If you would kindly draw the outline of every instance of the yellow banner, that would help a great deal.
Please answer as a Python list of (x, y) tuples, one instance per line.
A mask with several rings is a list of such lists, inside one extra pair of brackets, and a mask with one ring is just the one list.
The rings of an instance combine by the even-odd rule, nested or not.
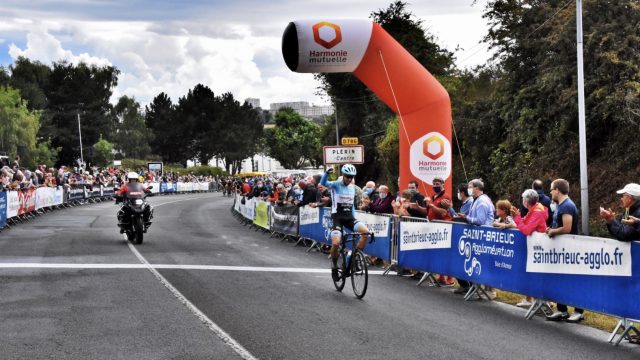
[(255, 207), (255, 216), (254, 221), (253, 223), (257, 226), (267, 229), (269, 228), (268, 214), (269, 212), (267, 203), (262, 201), (258, 201)]

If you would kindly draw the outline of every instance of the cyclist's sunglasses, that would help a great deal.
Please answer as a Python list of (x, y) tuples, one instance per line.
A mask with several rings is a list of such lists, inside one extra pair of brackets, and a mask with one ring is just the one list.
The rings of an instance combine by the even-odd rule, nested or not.
[(344, 178), (348, 179), (352, 179), (355, 177), (351, 175), (343, 175)]

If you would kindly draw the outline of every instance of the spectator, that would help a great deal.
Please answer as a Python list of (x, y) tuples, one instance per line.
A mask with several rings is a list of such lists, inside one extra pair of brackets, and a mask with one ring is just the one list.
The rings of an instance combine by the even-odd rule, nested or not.
[(380, 185), (378, 189), (379, 195), (377, 201), (369, 201), (367, 205), (361, 209), (372, 213), (387, 214), (393, 214), (394, 212), (392, 204), (393, 198), (389, 194), (389, 188), (384, 185)]
[(448, 210), (451, 208), (451, 196), (447, 194), (444, 187), (445, 181), (441, 178), (435, 177), (432, 182), (433, 183), (434, 197), (427, 202), (427, 216), (429, 220), (436, 220), (451, 221), (452, 218)]
[(457, 197), (462, 203), (461, 207), (459, 212), (457, 213), (450, 207), (450, 213), (453, 212), (452, 215), (453, 220), (458, 221), (465, 221), (464, 216), (468, 215), (470, 210), (473, 203), (473, 199), (468, 190), (468, 185), (463, 183), (458, 186), (458, 193)]
[(408, 184), (408, 189), (411, 195), (410, 201), (406, 202), (406, 201), (401, 202), (404, 204), (407, 204), (407, 211), (411, 217), (425, 217), (425, 212), (420, 210), (420, 208), (425, 208), (425, 196), (419, 192), (418, 187), (418, 182), (414, 180), (410, 180)]
[(635, 183), (629, 183), (622, 189), (617, 191), (617, 194), (621, 194), (621, 203), (625, 210), (620, 221), (615, 219), (616, 213), (610, 208), (606, 210), (600, 206), (600, 217), (606, 221), (608, 230), (611, 236), (620, 241), (629, 241), (640, 240), (640, 222), (635, 220), (640, 217), (640, 185)]
[[(568, 196), (569, 190), (569, 182), (563, 179), (556, 179), (551, 184), (550, 190), (553, 202), (557, 205), (553, 215), (551, 227), (546, 229), (546, 233), (550, 237), (563, 234), (569, 234), (578, 235), (578, 210), (575, 204)], [(574, 313), (569, 317), (567, 305), (558, 303), (556, 312), (546, 318), (551, 321), (555, 321), (566, 320), (567, 322), (576, 323), (584, 320), (584, 310), (576, 307)]]
[(316, 202), (317, 190), (313, 182), (313, 177), (307, 177), (306, 181), (299, 184), (303, 190), (302, 200), (296, 206), (301, 207)]
[[(484, 182), (480, 179), (473, 179), (468, 184), (468, 192), (473, 198), (473, 202), (468, 214), (459, 214), (460, 218), (465, 220), (467, 223), (477, 225), (492, 226), (494, 218), (495, 209), (492, 201), (484, 192)], [(458, 279), (459, 286), (461, 287), (453, 291), (456, 294), (463, 294), (467, 293), (471, 285), (468, 281)]]
[(379, 191), (376, 187), (376, 183), (372, 181), (368, 181), (365, 186), (364, 190), (363, 191), (368, 197), (372, 203), (379, 199)]
[(409, 209), (409, 205), (413, 196), (414, 196), (414, 192), (408, 189), (402, 192), (399, 202), (395, 200), (391, 203), (394, 210), (394, 214), (398, 216), (411, 216)]
[(546, 222), (548, 215), (547, 209), (539, 202), (538, 193), (532, 189), (528, 189), (523, 192), (522, 196), (523, 204), (527, 207), (528, 211), (527, 215), (523, 218), (520, 214), (519, 209), (512, 205), (511, 214), (513, 217), (518, 229), (525, 235), (531, 235), (534, 231), (539, 232), (545, 232), (547, 227)]
[[(547, 226), (551, 225), (553, 215), (552, 208), (551, 202), (552, 204), (551, 198), (544, 193), (542, 180), (537, 179), (532, 182), (532, 189), (538, 193), (538, 200), (541, 204), (547, 208), (548, 214), (547, 222)], [(528, 211), (528, 210), (524, 204), (521, 205), (520, 212), (522, 217), (525, 217)]]
[(269, 197), (269, 201), (273, 204), (280, 205), (284, 205), (286, 200), (286, 192), (283, 184), (277, 184), (276, 187), (275, 192), (274, 190), (270, 199)]
[(512, 205), (508, 200), (500, 200), (495, 204), (496, 212), (496, 218), (493, 224), (493, 226), (497, 228), (503, 229), (518, 228), (514, 221), (510, 213)]
[(329, 189), (323, 185), (318, 182), (318, 188), (316, 194), (316, 201), (312, 203), (308, 204), (312, 207), (327, 207), (331, 206), (331, 193)]
[(495, 209), (491, 200), (484, 192), (484, 182), (480, 179), (474, 179), (469, 182), (468, 187), (468, 192), (473, 198), (473, 202), (468, 215), (460, 214), (460, 218), (465, 219), (466, 223), (477, 225), (492, 226), (494, 218)]

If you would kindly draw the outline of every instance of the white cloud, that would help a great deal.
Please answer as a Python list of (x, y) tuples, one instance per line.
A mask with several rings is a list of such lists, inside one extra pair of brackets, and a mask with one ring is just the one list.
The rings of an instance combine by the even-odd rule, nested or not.
[[(322, 2), (305, 2), (304, 6), (289, 0), (276, 2), (249, 1), (202, 4), (192, 7), (179, 7), (180, 11), (171, 17), (164, 15), (162, 19), (152, 20), (150, 14), (158, 14), (168, 5), (161, 2), (155, 12), (140, 13), (144, 18), (136, 19), (138, 10), (119, 4), (117, 13), (108, 7), (112, 3), (101, 3), (100, 8), (82, 9), (84, 3), (68, 4), (74, 11), (66, 11), (64, 5), (52, 10), (40, 9), (36, 6), (24, 9), (16, 5), (11, 9), (15, 14), (4, 17), (0, 14), (0, 32), (9, 44), (9, 55), (14, 59), (21, 55), (47, 64), (64, 58), (73, 63), (81, 61), (99, 65), (112, 64), (122, 71), (112, 101), (123, 95), (133, 96), (144, 105), (161, 92), (167, 93), (175, 102), (197, 83), (208, 86), (217, 94), (229, 91), (240, 101), (247, 97), (259, 97), (264, 108), (271, 102), (300, 100), (326, 104), (326, 100), (317, 95), (319, 83), (309, 74), (290, 73), (282, 59), (280, 45), (282, 32), (289, 21), (320, 16), (333, 8), (340, 8), (340, 17), (367, 17), (371, 11), (388, 7), (389, 0), (354, 0), (346, 4), (339, 0), (326, 0)], [(476, 54), (477, 43), (484, 34), (483, 21), (480, 16), (484, 1), (474, 7), (470, 7), (472, 0), (443, 0), (410, 4), (409, 8), (439, 40), (440, 44), (451, 51), (458, 45), (466, 49), (456, 54), (459, 60), (469, 57), (462, 66), (470, 66), (483, 63), (487, 55), (482, 51)]]
[(99, 66), (112, 65), (107, 59), (92, 56), (87, 53), (82, 53), (78, 55), (74, 55), (70, 50), (65, 50), (62, 46), (61, 42), (55, 37), (49, 33), (47, 28), (43, 26), (35, 26), (27, 35), (27, 43), (25, 49), (21, 49), (13, 42), (9, 47), (9, 55), (15, 60), (21, 56), (34, 60), (40, 61), (44, 63), (49, 63), (53, 61), (66, 60), (72, 63), (76, 64), (80, 62), (84, 62), (88, 64), (94, 64)]

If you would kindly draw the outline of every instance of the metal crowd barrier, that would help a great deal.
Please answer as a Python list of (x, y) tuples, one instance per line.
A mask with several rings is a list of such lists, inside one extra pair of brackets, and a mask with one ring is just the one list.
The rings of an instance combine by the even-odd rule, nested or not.
[[(535, 297), (542, 302), (553, 301), (616, 317), (621, 319), (609, 340), (618, 344), (623, 338), (629, 338), (631, 332), (640, 335), (637, 325), (640, 315), (640, 303), (633, 299), (640, 297), (640, 287), (636, 286), (640, 278), (640, 267), (636, 263), (640, 263), (640, 242), (621, 242), (611, 239), (572, 235), (561, 235), (551, 239), (542, 232), (526, 236), (514, 229), (505, 229), (448, 222), (430, 221), (418, 218), (388, 216), (391, 233), (389, 259), (391, 265), (425, 272), (419, 284), (428, 280), (437, 285), (433, 273), (450, 276), (471, 282), (472, 286), (465, 296), (466, 301), (474, 297), (491, 299), (484, 291), (482, 285)], [(314, 244), (327, 244), (327, 209), (298, 209), (298, 236), (314, 240)], [(535, 308), (526, 313), (528, 318)]]
[[(97, 185), (70, 185), (72, 186), (41, 187), (15, 191), (0, 191), (0, 231), (4, 228), (28, 221), (49, 211), (65, 207), (71, 207), (111, 200), (115, 195), (116, 190), (113, 186)], [(181, 192), (206, 192), (211, 191), (210, 183), (183, 183)], [(155, 193), (161, 193), (161, 183), (153, 183)], [(170, 188), (177, 187), (178, 182)], [(165, 189), (168, 188), (165, 182)]]

